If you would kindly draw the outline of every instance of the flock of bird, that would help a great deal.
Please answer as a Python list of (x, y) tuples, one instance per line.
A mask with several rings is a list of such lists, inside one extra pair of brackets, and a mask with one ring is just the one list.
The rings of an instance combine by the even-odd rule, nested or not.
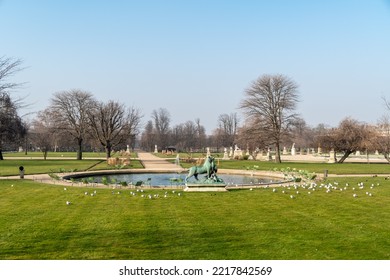
[[(307, 193), (307, 195), (311, 195), (315, 192), (322, 191), (327, 193), (338, 192), (343, 192), (352, 191), (351, 194), (353, 198), (358, 198), (362, 193), (372, 198), (374, 188), (379, 186), (379, 183), (374, 184), (372, 183), (367, 185), (363, 182), (359, 182), (356, 186), (352, 186), (348, 183), (342, 186), (337, 182), (320, 183), (312, 182), (311, 183), (295, 184), (297, 183), (282, 186), (278, 187), (273, 187), (272, 190), (275, 193), (280, 192), (283, 194), (289, 195), (290, 198), (293, 199), (297, 198), (300, 194)], [(271, 188), (268, 184), (265, 188)]]
[[(341, 185), (337, 182), (319, 183), (313, 182), (308, 183), (304, 183), (300, 184), (295, 183), (276, 187), (265, 186), (266, 189), (272, 189), (272, 193), (281, 193), (287, 195), (292, 199), (296, 198), (303, 194), (311, 195), (317, 192), (324, 192), (329, 194), (336, 192), (350, 192), (353, 198), (357, 198), (361, 195), (365, 195), (370, 197), (374, 196), (373, 190), (380, 185), (379, 183), (373, 184), (374, 183), (369, 184), (369, 183), (360, 182), (353, 186), (346, 182), (345, 185)], [(141, 189), (133, 190), (132, 189), (129, 193), (131, 197), (138, 197), (151, 199), (166, 198), (170, 196), (182, 196), (181, 192), (176, 190), (166, 191), (162, 194), (147, 194), (145, 190)], [(114, 195), (119, 195), (127, 193), (127, 191), (117, 190), (114, 188), (111, 193)], [(90, 196), (92, 197), (97, 195), (97, 191), (95, 190), (90, 192), (86, 191), (84, 193), (85, 196)], [(69, 201), (66, 201), (66, 205), (70, 205), (73, 204)], [(63, 191), (67, 191), (66, 186)], [(253, 187), (248, 190), (252, 191)]]
[[(160, 194), (147, 194), (145, 190), (141, 189), (138, 189), (134, 191), (130, 191), (130, 193), (129, 193), (131, 197), (138, 197), (151, 199), (166, 198), (174, 196), (182, 197), (182, 193), (175, 190), (169, 191), (165, 191), (163, 195), (161, 197)], [(85, 196), (89, 196), (93, 197), (97, 195), (97, 191), (93, 190), (92, 192), (85, 191), (84, 194)], [(113, 189), (111, 193), (113, 195), (121, 195), (126, 193), (123, 191), (119, 191), (114, 188)], [(68, 200), (67, 199), (66, 204), (66, 205), (70, 205), (73, 203)], [(69, 190), (65, 187), (64, 188), (64, 192), (65, 191)]]

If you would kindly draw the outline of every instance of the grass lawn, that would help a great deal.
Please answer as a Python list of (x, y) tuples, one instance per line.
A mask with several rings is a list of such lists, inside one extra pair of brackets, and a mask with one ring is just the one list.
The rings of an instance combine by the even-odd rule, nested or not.
[[(19, 175), (19, 166), (23, 166), (25, 170), (25, 175), (32, 174), (38, 174), (56, 172), (83, 171), (88, 170), (116, 169), (116, 166), (108, 166), (105, 160), (91, 159), (78, 160), (60, 159), (49, 159), (45, 160), (41, 159), (8, 159), (0, 161), (0, 176), (4, 176)], [(130, 168), (143, 168), (142, 164), (137, 160), (131, 160)]]
[[(299, 187), (299, 195), (293, 187), (278, 190), (262, 189), (231, 191), (224, 193), (184, 193), (180, 196), (169, 191), (168, 197), (164, 198), (164, 190), (148, 190), (143, 194), (159, 194), (158, 198), (142, 198), (140, 193), (133, 197), (128, 190), (97, 189), (96, 196), (91, 196), (92, 188), (66, 187), (41, 184), (26, 180), (0, 180), (0, 259), (191, 259), (329, 259), (390, 259), (390, 181), (382, 177), (344, 178), (330, 181), (333, 187), (343, 187), (349, 182), (347, 190), (334, 190), (327, 194), (325, 185), (308, 194), (308, 188)], [(363, 190), (358, 187), (359, 181), (364, 183)], [(367, 196), (365, 192), (370, 192), (374, 196)], [(66, 201), (70, 201), (72, 205), (66, 205)], [(353, 192), (359, 196), (353, 198)], [(292, 193), (296, 198), (290, 199)], [(282, 190), (289, 193), (283, 195)]]
[[(363, 163), (344, 163), (340, 164), (318, 163), (292, 162), (286, 162), (280, 163), (261, 161), (239, 160), (219, 160), (217, 163), (219, 169), (259, 170), (263, 170), (268, 171), (290, 167), (299, 170), (306, 170), (312, 172), (323, 174), (326, 169), (329, 174), (345, 174), (343, 175), (352, 174), (390, 174), (390, 165), (385, 163), (373, 163), (369, 164)], [(182, 161), (181, 164), (184, 168), (188, 168), (194, 165), (194, 163), (186, 163)], [(173, 164), (175, 159), (170, 159)]]
[[(7, 158), (15, 158), (38, 159), (40, 158), (43, 159), (43, 153), (41, 152), (28, 152), (27, 155), (23, 152), (6, 152), (2, 155)], [(77, 153), (75, 152), (48, 152), (47, 157), (48, 158), (71, 158), (76, 159), (77, 157)], [(106, 153), (104, 152), (83, 152), (83, 157), (84, 159), (89, 158), (94, 158), (105, 159), (106, 157)], [(136, 157), (136, 153), (131, 153), (131, 158), (132, 158)], [(117, 155), (117, 154), (113, 152), (112, 157), (118, 156)]]

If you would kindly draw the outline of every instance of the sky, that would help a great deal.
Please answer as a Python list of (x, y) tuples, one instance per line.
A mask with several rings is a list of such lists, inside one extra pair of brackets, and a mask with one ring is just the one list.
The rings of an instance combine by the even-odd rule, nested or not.
[(238, 107), (252, 81), (265, 74), (284, 74), (298, 84), (300, 100), (297, 110), (308, 125), (314, 127), (320, 124), (336, 127), (343, 118), (350, 117), (362, 122), (375, 123), (388, 112), (381, 97), (390, 98), (390, 0), (329, 0), (325, 1), (295, 0), (235, 0), (159, 0), (65, 1), (33, 0), (0, 0), (0, 56), (22, 59), (25, 69), (13, 76), (11, 80), (27, 83), (12, 95), (24, 98), (30, 112), (36, 112), (49, 106), (52, 95), (63, 90), (78, 89), (88, 91), (101, 101), (115, 100), (140, 109), (143, 115), (143, 124), (150, 120), (153, 109), (166, 108), (170, 113), (172, 126), (199, 118), (209, 134), (217, 127), (219, 114), (238, 113), (243, 124), (244, 118)]

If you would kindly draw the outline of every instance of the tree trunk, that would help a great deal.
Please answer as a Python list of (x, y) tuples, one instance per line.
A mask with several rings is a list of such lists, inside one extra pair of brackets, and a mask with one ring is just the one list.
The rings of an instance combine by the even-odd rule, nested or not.
[(346, 159), (350, 156), (349, 155), (353, 153), (353, 151), (351, 150), (347, 150), (349, 151), (346, 151), (342, 157), (341, 157), (339, 161), (336, 162), (339, 163), (343, 163), (345, 160)]
[(385, 152), (382, 154), (384, 154), (384, 158), (388, 161), (389, 164), (390, 162), (390, 158), (389, 153)]
[(280, 148), (280, 144), (278, 141), (275, 145), (276, 152), (275, 157), (275, 162), (277, 163), (281, 163), (282, 161), (281, 162)]
[(78, 160), (82, 160), (82, 145), (83, 139), (79, 138), (78, 140), (77, 138), (78, 144), (77, 159)]
[(0, 149), (0, 160), (4, 160), (2, 152), (2, 149)]
[(25, 155), (29, 154), (28, 153), (28, 138), (26, 135), (25, 140)]
[(106, 157), (108, 160), (111, 156), (111, 153), (112, 149), (110, 145), (108, 145), (105, 147), (106, 151)]

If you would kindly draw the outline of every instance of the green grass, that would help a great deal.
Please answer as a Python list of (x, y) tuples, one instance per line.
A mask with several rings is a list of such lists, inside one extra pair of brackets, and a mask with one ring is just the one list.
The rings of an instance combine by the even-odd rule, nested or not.
[[(105, 160), (91, 159), (78, 160), (60, 159), (49, 159), (45, 160), (41, 159), (8, 159), (0, 161), (0, 176), (4, 176), (19, 175), (19, 167), (22, 166), (24, 167), (26, 175), (31, 174), (39, 174), (55, 172), (81, 171), (90, 170), (115, 169), (118, 167), (112, 166), (108, 166)], [(143, 168), (142, 164), (137, 160), (131, 160), (130, 168)]]
[[(43, 159), (43, 153), (41, 152), (28, 152), (27, 155), (23, 152), (12, 152), (10, 153), (3, 153), (3, 156), (7, 158), (17, 158), (36, 159), (40, 158)], [(77, 153), (75, 152), (48, 152), (47, 157), (48, 158), (72, 158), (76, 159), (77, 157)], [(83, 157), (84, 159), (89, 158), (94, 158), (105, 159), (106, 157), (106, 153), (104, 152), (83, 152)], [(136, 157), (136, 153), (131, 153), (131, 158), (132, 158)], [(112, 157), (118, 156), (118, 154), (113, 152)]]
[[(382, 177), (352, 178), (337, 179), (339, 186), (351, 185), (344, 191), (334, 190), (330, 193), (325, 193), (325, 187), (319, 187), (309, 195), (307, 189), (299, 188), (300, 194), (295, 194), (296, 198), (291, 199), (289, 195), (297, 191), (292, 188), (284, 190), (290, 193), (284, 195), (281, 188), (275, 193), (270, 189), (241, 190), (222, 193), (183, 193), (179, 196), (170, 192), (165, 199), (163, 190), (146, 190), (145, 194), (159, 194), (159, 198), (149, 199), (131, 195), (129, 190), (97, 189), (96, 196), (85, 195), (84, 191), (91, 192), (96, 189), (83, 187), (69, 187), (45, 185), (25, 180), (0, 180), (0, 259), (279, 259), (390, 259), (390, 182)], [(361, 191), (356, 184), (362, 180), (365, 188)], [(366, 190), (373, 193), (372, 197), (365, 195)], [(352, 193), (357, 193), (359, 197), (353, 198)], [(66, 205), (65, 201), (72, 201), (71, 205)], [(374, 189), (369, 188), (374, 183)]]
[[(245, 170), (249, 169), (270, 171), (275, 168), (279, 169), (288, 167), (297, 169), (298, 170), (305, 170), (322, 174), (324, 173), (324, 170), (328, 170), (328, 174), (390, 174), (390, 165), (385, 163), (373, 163), (369, 164), (363, 163), (345, 163), (341, 164), (319, 163), (291, 162), (284, 162), (280, 164), (272, 162), (259, 161), (239, 160), (233, 160), (225, 161), (221, 160), (218, 162), (217, 160), (218, 168), (223, 169), (238, 169)], [(190, 164), (181, 162), (181, 165), (186, 168), (188, 168), (194, 164)]]

